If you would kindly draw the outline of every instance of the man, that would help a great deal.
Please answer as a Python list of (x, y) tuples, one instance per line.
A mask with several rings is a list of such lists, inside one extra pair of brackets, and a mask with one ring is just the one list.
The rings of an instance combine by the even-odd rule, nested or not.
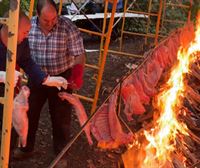
[[(38, 86), (41, 85), (49, 86), (62, 87), (66, 88), (67, 86), (67, 80), (60, 76), (49, 76), (48, 73), (41, 71), (40, 67), (34, 63), (34, 62), (30, 56), (29, 42), (28, 41), (27, 37), (31, 26), (29, 18), (22, 12), (20, 12), (19, 17), (18, 33), (18, 37), (17, 42), (18, 42), (17, 49), (17, 53), (16, 62), (17, 66), (18, 66), (23, 69), (28, 76), (28, 77), (32, 79), (34, 85)], [(4, 89), (5, 85), (4, 85), (6, 78), (6, 72), (5, 74), (6, 64), (7, 45), (8, 37), (8, 27), (5, 25), (1, 25), (0, 28), (0, 96), (3, 97), (4, 95)], [(1, 103), (0, 105), (0, 126), (2, 123), (3, 110), (3, 106)], [(12, 137), (11, 148), (14, 148), (15, 139), (15, 133), (12, 129)], [(15, 73), (15, 85), (16, 85), (20, 74), (17, 70)], [(7, 14), (4, 16), (6, 17), (9, 15)]]
[[(29, 40), (32, 58), (46, 73), (57, 76), (58, 75), (63, 77), (69, 81), (68, 89), (63, 90), (69, 93), (72, 93), (72, 89), (76, 88), (76, 89), (80, 88), (82, 83), (83, 69), (85, 58), (85, 51), (83, 45), (83, 41), (81, 37), (80, 33), (76, 26), (68, 19), (61, 16), (58, 16), (57, 12), (56, 5), (53, 0), (38, 0), (37, 7), (37, 16), (32, 18), (32, 27), (29, 36)], [(58, 90), (54, 88), (49, 88), (44, 86), (38, 87), (32, 86), (32, 82), (30, 79), (29, 84), (31, 90), (28, 116), (31, 119), (29, 123), (29, 129), (27, 141), (27, 147), (20, 150), (24, 153), (23, 156), (28, 156), (26, 155), (34, 150), (35, 136), (38, 126), (38, 122), (41, 110), (46, 100), (48, 100), (49, 106), (49, 112), (51, 116), (52, 125), (53, 131), (53, 143), (54, 151), (56, 154), (61, 151), (64, 146), (66, 145), (70, 138), (71, 105), (67, 102), (61, 100), (58, 96)]]
[[(62, 77), (52, 77), (48, 76), (48, 74), (42, 71), (41, 70), (39, 66), (34, 63), (30, 56), (30, 52), (29, 45), (27, 37), (31, 26), (29, 18), (22, 12), (20, 12), (19, 17), (19, 23), (18, 30), (19, 28), (18, 34), (18, 38), (17, 43), (18, 41), (17, 52), (17, 59), (16, 57), (17, 62), (17, 66), (18, 66), (23, 69), (28, 76), (33, 80), (35, 85), (39, 85), (42, 84), (47, 86), (66, 87), (67, 81)], [(0, 77), (0, 82), (5, 82), (5, 78), (6, 60), (7, 45), (8, 35), (8, 27), (5, 25), (1, 25), (0, 28), (0, 72), (1, 70)], [(16, 75), (16, 80), (18, 79), (17, 77), (21, 74), (16, 71), (15, 73)]]

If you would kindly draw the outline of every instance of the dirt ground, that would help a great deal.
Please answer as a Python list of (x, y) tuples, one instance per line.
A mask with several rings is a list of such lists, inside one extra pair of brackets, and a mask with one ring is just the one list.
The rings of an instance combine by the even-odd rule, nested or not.
[[(72, 145), (67, 152), (67, 159), (69, 168), (114, 168), (118, 167), (118, 163), (123, 149), (108, 151), (97, 148), (97, 145), (95, 141), (94, 145), (89, 146), (83, 133), (78, 138)], [(48, 107), (46, 103), (41, 114), (39, 126), (37, 133), (36, 141), (35, 150), (34, 154), (32, 158), (21, 161), (13, 161), (11, 165), (15, 168), (44, 168), (48, 167), (55, 157), (56, 157), (53, 153), (52, 142), (51, 125), (50, 118), (48, 112)], [(141, 59), (130, 58), (126, 56), (119, 56), (112, 54), (108, 54), (103, 77), (102, 81), (102, 85), (99, 96), (99, 100), (98, 105), (99, 105), (104, 101), (118, 81), (123, 75), (129, 71), (132, 64), (139, 64)], [(93, 97), (95, 88), (95, 84), (97, 75), (97, 71), (92, 69), (86, 68), (85, 72), (84, 81), (84, 86), (78, 93), (89, 97)], [(124, 42), (124, 51), (139, 54), (143, 53), (143, 42), (139, 39), (130, 39), (126, 38)], [(85, 49), (99, 49), (99, 40), (97, 37), (87, 36), (84, 39)], [(87, 53), (87, 63), (94, 64), (98, 64), (98, 60), (99, 52), (93, 52)], [(72, 131), (72, 136), (76, 135), (80, 128), (77, 118), (73, 114)], [(118, 38), (114, 40), (111, 40), (110, 49), (119, 50), (119, 40)], [(91, 104), (85, 101), (82, 101), (87, 112), (89, 114), (91, 108)]]

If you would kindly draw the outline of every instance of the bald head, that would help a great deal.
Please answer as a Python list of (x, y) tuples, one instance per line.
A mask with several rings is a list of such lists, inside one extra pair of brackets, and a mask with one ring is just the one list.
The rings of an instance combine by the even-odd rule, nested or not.
[(57, 8), (55, 2), (52, 0), (38, 0), (36, 9), (37, 11), (38, 16), (40, 16), (42, 11), (44, 7), (49, 6), (53, 7), (56, 12), (57, 12)]
[[(28, 35), (29, 31), (31, 27), (30, 21), (28, 17), (24, 12), (20, 11), (19, 16), (18, 31), (18, 43), (21, 43)], [(2, 30), (4, 33), (4, 37), (3, 37), (5, 42), (7, 43), (8, 31), (8, 27), (7, 25), (3, 25)], [(4, 15), (4, 17), (8, 17), (9, 15), (9, 14), (7, 11)]]
[(28, 35), (31, 27), (31, 24), (29, 19), (28, 16), (27, 16), (23, 13), (20, 12), (19, 17), (18, 32), (18, 43), (20, 43), (26, 38), (27, 38)]
[(53, 29), (57, 22), (57, 16), (58, 16), (55, 2), (52, 0), (38, 0), (37, 9), (38, 18), (40, 26), (41, 29), (44, 34), (46, 35)]

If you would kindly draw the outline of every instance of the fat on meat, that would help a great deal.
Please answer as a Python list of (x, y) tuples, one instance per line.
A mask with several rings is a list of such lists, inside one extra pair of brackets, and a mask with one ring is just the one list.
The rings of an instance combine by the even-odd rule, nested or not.
[(140, 98), (133, 84), (132, 84), (122, 87), (121, 92), (122, 96), (125, 106), (124, 112), (127, 117), (128, 121), (131, 121), (132, 119), (132, 115), (135, 114), (143, 114), (145, 111), (145, 109), (141, 101), (140, 102)]
[(160, 79), (163, 71), (163, 69), (160, 65), (158, 61), (155, 59), (149, 59), (146, 63), (145, 65), (146, 71), (145, 75), (146, 73), (145, 77), (144, 75), (145, 79), (149, 85), (150, 86), (155, 87)]
[(149, 104), (150, 100), (150, 98), (144, 91), (142, 84), (138, 79), (137, 75), (134, 73), (133, 75), (132, 73), (133, 81), (132, 82), (140, 98), (141, 102), (145, 104)]
[(108, 142), (113, 141), (113, 138), (111, 136), (109, 123), (108, 112), (108, 104), (106, 103), (102, 105), (98, 110), (93, 118), (91, 122), (91, 131), (93, 135), (98, 142)]
[(115, 140), (116, 144), (120, 144), (119, 145), (123, 144), (127, 144), (132, 141), (132, 136), (131, 134), (127, 134), (124, 132), (123, 131), (120, 123), (116, 112), (117, 106), (117, 100), (119, 92), (119, 89), (117, 89), (111, 96), (109, 99), (109, 104), (108, 111), (109, 109), (109, 114), (108, 119), (109, 117), (109, 123), (110, 127), (111, 137)]
[(14, 104), (12, 118), (12, 124), (16, 131), (19, 136), (19, 141), (21, 146), (24, 147), (26, 146), (27, 137), (28, 129), (28, 121), (27, 112), (29, 108), (28, 100), (29, 94), (30, 96), (30, 91), (28, 87), (26, 86), (22, 86), (20, 91), (18, 95), (14, 98)]
[(131, 142), (133, 137), (132, 134), (123, 132), (121, 125), (116, 113), (117, 103), (117, 98), (119, 91), (120, 90), (118, 90), (111, 95), (108, 102), (103, 104), (96, 112), (91, 122), (91, 131), (93, 135), (98, 142), (98, 147), (106, 149), (113, 149), (117, 148), (121, 145), (130, 143)]
[(165, 43), (167, 47), (168, 47), (170, 52), (169, 53), (169, 57), (168, 55), (171, 65), (177, 60), (178, 45), (179, 45), (176, 41), (176, 37), (172, 36), (171, 35)]
[(154, 56), (155, 58), (160, 64), (163, 69), (164, 69), (168, 68), (171, 64), (171, 62), (169, 56), (170, 52), (168, 47), (164, 45), (166, 44), (163, 43), (161, 44), (160, 45), (160, 46), (156, 48), (153, 54), (153, 58)]
[(137, 76), (143, 87), (144, 92), (150, 97), (154, 96), (157, 92), (158, 91), (154, 88), (156, 87), (153, 87), (149, 84), (148, 83), (146, 80), (145, 76), (146, 76), (144, 68), (145, 67), (141, 68), (137, 71), (136, 75), (137, 73)]
[[(74, 108), (77, 116), (79, 120), (80, 125), (83, 126), (87, 120), (88, 118), (84, 108), (78, 97), (75, 96), (71, 94), (64, 92), (59, 92), (58, 95), (62, 100), (66, 100), (73, 105)], [(88, 122), (84, 129), (87, 139), (89, 144), (92, 145), (93, 143), (90, 133), (90, 123)]]

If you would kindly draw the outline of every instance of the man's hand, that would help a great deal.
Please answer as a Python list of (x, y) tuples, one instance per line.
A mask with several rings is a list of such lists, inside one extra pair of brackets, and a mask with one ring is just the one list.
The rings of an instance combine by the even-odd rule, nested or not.
[(67, 89), (68, 83), (66, 79), (60, 76), (48, 76), (47, 79), (41, 84), (52, 87), (57, 87), (60, 91), (61, 87), (65, 89)]
[[(0, 82), (5, 83), (6, 79), (6, 72), (4, 71), (0, 71)], [(14, 86), (16, 86), (19, 79), (22, 74), (18, 71), (15, 71), (15, 77), (14, 82)]]

